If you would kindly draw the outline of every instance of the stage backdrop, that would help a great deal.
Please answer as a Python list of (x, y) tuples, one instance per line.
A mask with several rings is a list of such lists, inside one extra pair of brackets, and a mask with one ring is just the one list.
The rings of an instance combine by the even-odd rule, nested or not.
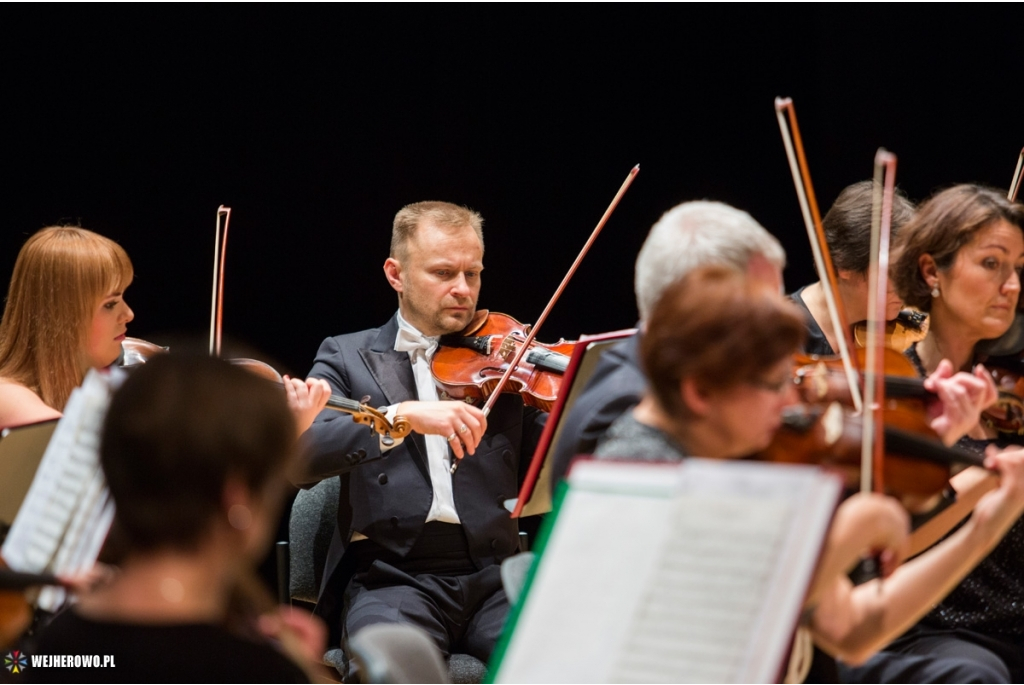
[(219, 203), (234, 208), (227, 265), (225, 333), (260, 349), (294, 373), (305, 374), (323, 337), (383, 323), (397, 306), (382, 274), (393, 213), (409, 202), (436, 198), (472, 206), (485, 216), (486, 253), (481, 306), (535, 320), (630, 167), (640, 162), (642, 171), (548, 322), (543, 341), (630, 326), (636, 318), (632, 286), (634, 255), (658, 215), (680, 201), (711, 197), (747, 210), (782, 241), (790, 258), (785, 281), (791, 290), (813, 279), (808, 248), (772, 107), (775, 95), (794, 97), (823, 211), (844, 185), (870, 176), (875, 148), (884, 146), (899, 154), (898, 182), (914, 200), (954, 182), (976, 181), (1007, 188), (1023, 141), (1019, 21), (1011, 6), (582, 6), (315, 6), (4, 7), (0, 10), (3, 120), (0, 276), (6, 284), (20, 244), (40, 226), (74, 222), (120, 241), (134, 260), (137, 277), (126, 298), (137, 314), (129, 333), (163, 343), (205, 334), (208, 323), (214, 216)]

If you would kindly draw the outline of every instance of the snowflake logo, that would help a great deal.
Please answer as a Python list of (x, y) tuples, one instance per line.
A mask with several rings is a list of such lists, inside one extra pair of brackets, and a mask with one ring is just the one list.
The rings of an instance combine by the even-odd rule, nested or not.
[(13, 674), (17, 674), (21, 672), (27, 667), (28, 663), (27, 656), (21, 651), (16, 650), (12, 652), (9, 652), (5, 657), (5, 668)]

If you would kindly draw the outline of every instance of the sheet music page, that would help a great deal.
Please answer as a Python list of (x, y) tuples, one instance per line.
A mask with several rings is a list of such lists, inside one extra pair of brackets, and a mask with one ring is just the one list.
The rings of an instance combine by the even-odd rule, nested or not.
[[(105, 517), (103, 503), (107, 496), (98, 457), (99, 433), (109, 400), (112, 385), (118, 385), (124, 377), (123, 372), (115, 371), (104, 374), (93, 370), (88, 373), (81, 387), (73, 391), (19, 512), (4, 543), (2, 553), (9, 565), (18, 571), (35, 572), (74, 570), (67, 567), (66, 561), (74, 557), (73, 550), (81, 543), (81, 536), (96, 537)], [(73, 530), (75, 538), (69, 538), (68, 531)], [(78, 564), (85, 563), (79, 554)], [(65, 560), (64, 564), (57, 563), (59, 558)]]
[(594, 462), (574, 473), (551, 538), (545, 549), (497, 675), (500, 682), (771, 682), (779, 673), (840, 488), (835, 479), (811, 468), (689, 460), (679, 467)]

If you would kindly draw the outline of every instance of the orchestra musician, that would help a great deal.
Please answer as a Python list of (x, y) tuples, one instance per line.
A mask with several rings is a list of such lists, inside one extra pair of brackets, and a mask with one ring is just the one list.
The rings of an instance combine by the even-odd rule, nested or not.
[[(690, 455), (715, 458), (738, 458), (766, 448), (781, 422), (781, 409), (796, 400), (791, 374), (792, 357), (804, 338), (804, 320), (799, 309), (780, 295), (777, 290), (728, 267), (707, 267), (695, 270), (667, 288), (651, 312), (640, 347), (641, 362), (649, 380), (649, 391), (635, 408), (615, 421), (598, 445), (595, 457), (603, 459), (676, 462)], [(880, 495), (857, 495), (847, 500), (837, 513), (808, 601), (809, 627), (816, 643), (828, 652), (851, 663), (860, 663), (920, 618), (985, 556), (1024, 510), (1024, 449), (990, 455), (986, 463), (1002, 473), (1001, 485), (979, 503), (974, 517), (941, 544), (895, 569), (906, 549), (908, 518), (891, 499)], [(854, 588), (845, 574), (861, 555), (881, 548), (888, 576)], [(949, 423), (962, 433), (978, 421), (980, 405), (961, 413), (962, 405), (947, 406)], [(953, 674), (952, 664), (941, 664)]]
[[(868, 280), (872, 218), (872, 198), (874, 185), (872, 181), (860, 181), (843, 189), (822, 221), (825, 237), (838, 279), (837, 292), (850, 325), (867, 320), (869, 295)], [(789, 296), (806, 311), (808, 334), (803, 351), (809, 354), (833, 356), (839, 348), (835, 336), (835, 328), (828, 313), (822, 281), (818, 280), (795, 291)], [(891, 220), (891, 234), (894, 239), (901, 228), (914, 214), (914, 206), (902, 192), (897, 190), (893, 197)], [(889, 321), (896, 319), (904, 305), (889, 282), (885, 319)]]
[[(289, 467), (295, 467), (296, 423), (282, 391), (253, 374), (212, 357), (170, 354), (157, 356), (128, 377), (112, 399), (101, 435), (100, 459), (116, 509), (115, 525), (126, 544), (125, 558), (109, 582), (80, 597), (78, 603), (58, 615), (40, 635), (32, 655), (107, 655), (114, 666), (101, 671), (79, 668), (27, 669), (26, 676), (45, 682), (93, 682), (101, 672), (103, 682), (309, 682), (307, 668), (319, 660), (324, 650), (326, 629), (307, 613), (283, 607), (257, 617), (230, 617), (228, 602), (270, 544), (286, 492)], [(246, 636), (225, 629), (227, 621), (252, 620)], [(288, 653), (287, 657), (267, 640), (273, 637)]]
[[(928, 335), (906, 352), (922, 376), (933, 371), (947, 358), (956, 369), (969, 370), (977, 363), (976, 346), (982, 340), (1000, 337), (1011, 325), (1020, 293), (1024, 254), (1024, 206), (1008, 201), (1000, 191), (973, 185), (959, 185), (941, 191), (923, 203), (914, 218), (905, 225), (894, 246), (890, 275), (902, 300), (930, 315)], [(843, 678), (851, 682), (936, 682), (934, 660), (955, 655), (972, 674), (973, 680), (960, 679), (956, 682), (1020, 682), (1024, 676), (1024, 580), (1019, 572), (1024, 555), (1024, 522), (1017, 522), (990, 555), (920, 623), (861, 668), (843, 669)], [(954, 477), (952, 484), (957, 502), (941, 515), (946, 521), (936, 529), (936, 538), (975, 508), (967, 525), (980, 515), (979, 495), (996, 486), (996, 478), (972, 467)], [(984, 424), (977, 424), (958, 446), (978, 452), (993, 444), (1021, 443), (1020, 437), (1000, 437)]]
[[(306, 472), (298, 484), (308, 486), (325, 478), (340, 476), (339, 515), (316, 610), (334, 631), (332, 642), (374, 623), (410, 623), (427, 631), (446, 656), (456, 651), (488, 660), (509, 608), (501, 584), (498, 564), (518, 549), (518, 526), (501, 503), (514, 497), (528, 464), (520, 455), (531, 453), (541, 433), (544, 414), (524, 406), (519, 395), (503, 395), (486, 418), (478, 408), (462, 402), (439, 400), (429, 365), (440, 335), (461, 332), (474, 316), (480, 290), (484, 247), (480, 214), (445, 202), (421, 202), (401, 208), (394, 220), (390, 255), (384, 264), (385, 277), (398, 295), (398, 312), (380, 328), (328, 338), (321, 345), (310, 376), (327, 380), (334, 392), (387, 408), (388, 417), (405, 416), (415, 432), (390, 447), (335, 412), (322, 412), (305, 435)], [(462, 459), (455, 475), (449, 471), (455, 458)]]
[(135, 316), (123, 297), (133, 278), (133, 267), (125, 251), (113, 241), (81, 228), (69, 226), (53, 226), (39, 230), (23, 246), (16, 261), (0, 328), (0, 427), (16, 426), (59, 417), (73, 389), (79, 386), (89, 368), (105, 368), (118, 360), (127, 325)]
[[(77, 226), (53, 226), (39, 230), (22, 247), (14, 267), (0, 329), (0, 427), (16, 426), (59, 417), (73, 389), (79, 386), (90, 368), (105, 369), (121, 357), (128, 324), (135, 318), (123, 295), (134, 277), (133, 265), (123, 248), (110, 239)], [(308, 426), (329, 398), (329, 388), (323, 381), (286, 379), (286, 393), (301, 430)]]
[(651, 311), (665, 288), (695, 268), (712, 265), (723, 265), (742, 270), (775, 284), (775, 288), (781, 290), (785, 253), (779, 242), (747, 213), (719, 202), (695, 201), (681, 204), (666, 212), (651, 229), (637, 257), (635, 269), (635, 293), (640, 316), (639, 333), (605, 351), (597, 363), (594, 372), (563, 422), (562, 431), (553, 456), (552, 477), (555, 481), (564, 477), (575, 455), (593, 453), (598, 440), (613, 421), (638, 403), (647, 386), (639, 361), (639, 345)]

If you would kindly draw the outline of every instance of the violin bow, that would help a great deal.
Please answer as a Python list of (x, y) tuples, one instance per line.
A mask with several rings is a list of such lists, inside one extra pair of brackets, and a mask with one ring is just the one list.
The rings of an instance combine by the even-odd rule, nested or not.
[[(221, 358), (223, 317), (223, 299), (227, 236), (231, 212), (231, 208), (220, 204), (216, 217), (213, 280), (211, 303), (210, 343), (209, 355)], [(411, 431), (411, 426), (404, 416), (396, 416), (390, 424), (383, 413), (356, 401), (338, 395), (332, 394), (328, 402), (328, 408), (350, 414), (354, 422), (368, 425), (371, 430), (379, 434), (383, 443), (387, 446), (393, 445), (396, 439), (403, 438)], [(282, 384), (283, 380), (272, 367), (256, 360), (240, 360), (229, 360), (265, 378), (267, 373), (252, 369), (254, 365), (261, 365), (277, 376), (273, 382)]]
[(1016, 167), (1007, 197), (1012, 202), (1016, 202), (1024, 173), (1024, 148), (1022, 148)]
[(839, 352), (850, 389), (854, 406), (859, 412), (863, 405), (857, 377), (858, 368), (851, 352), (854, 348), (850, 327), (842, 301), (838, 295), (837, 286), (838, 280), (824, 234), (820, 213), (811, 181), (792, 99), (777, 97), (775, 101), (776, 114), (813, 255), (818, 272), (826, 283), (823, 289), (827, 308), (835, 330)]
[(210, 341), (209, 352), (211, 356), (220, 357), (221, 353), (224, 274), (226, 247), (231, 208), (221, 205), (217, 209), (215, 232), (215, 241), (211, 303)]
[(865, 410), (863, 414), (864, 437), (862, 444), (861, 491), (884, 492), (883, 467), (884, 447), (883, 408), (885, 403), (884, 338), (887, 297), (892, 208), (895, 188), (896, 155), (880, 147), (875, 156), (874, 168), (869, 279), (869, 292), (874, 295), (868, 302), (867, 336), (864, 395)]
[[(550, 312), (566, 287), (599, 234), (618, 205), (621, 199), (632, 183), (640, 168), (638, 163), (630, 171), (571, 266), (545, 308), (532, 327), (529, 333), (488, 398), (482, 409), (484, 416), (488, 416), (504, 387), (533, 342)], [(454, 474), (460, 461), (456, 461), (451, 466), (450, 473)]]

